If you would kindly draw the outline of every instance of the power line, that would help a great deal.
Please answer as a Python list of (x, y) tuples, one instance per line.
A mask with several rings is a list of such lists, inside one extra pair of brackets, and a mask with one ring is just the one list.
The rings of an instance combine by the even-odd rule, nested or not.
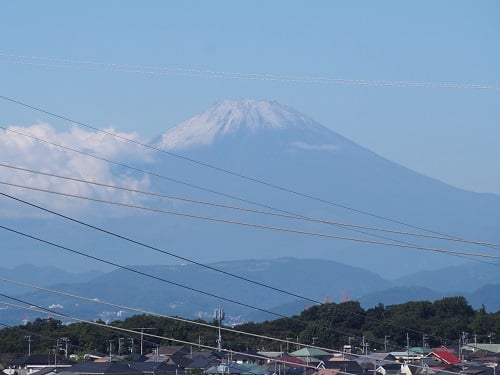
[[(8, 168), (19, 171), (27, 172), (50, 177), (102, 187), (139, 194), (160, 198), (176, 200), (203, 205), (265, 215), (311, 222), (325, 224), (342, 227), (376, 231), (415, 237), (439, 240), (480, 245), (491, 247), (499, 247), (500, 244), (480, 241), (439, 236), (428, 235), (420, 233), (401, 231), (385, 228), (368, 226), (316, 218), (258, 210), (206, 201), (199, 200), (178, 196), (146, 191), (108, 184), (72, 177), (64, 176), (6, 164), (0, 162), (0, 167)], [(58, 193), (53, 191), (29, 187), (25, 185), (20, 185), (4, 182), (0, 182), (2, 184), (28, 189), (43, 191), (50, 193)]]
[[(97, 326), (108, 329), (135, 334), (142, 333), (129, 329), (108, 325), (93, 321), (90, 321), (74, 317), (63, 313), (55, 312), (24, 300), (0, 293), (0, 296), (28, 305), (28, 307), (2, 301), (0, 303), (4, 304), (4, 305), (32, 311), (35, 310), (49, 312), (55, 315), (79, 322)], [(152, 338), (156, 338), (189, 345), (196, 345), (205, 349), (217, 350), (217, 348), (202, 344), (183, 340), (176, 339), (172, 337), (161, 336), (144, 332), (143, 335)], [(246, 353), (239, 352), (228, 349), (222, 349), (223, 352), (230, 354), (241, 354), (256, 358), (268, 360), (270, 359), (268, 357)], [(261, 338), (289, 344), (297, 344), (297, 342), (275, 338), (267, 336), (251, 334)], [(338, 350), (312, 345), (301, 344), (306, 347), (324, 350), (330, 353), (337, 353), (342, 354), (343, 352)], [(353, 353), (350, 353), (351, 356), (369, 359), (375, 359), (377, 358), (372, 358), (368, 355), (361, 355)], [(290, 363), (285, 360), (274, 359), (272, 360), (286, 364)], [(387, 360), (386, 362), (400, 364), (399, 362)], [(301, 367), (309, 367), (314, 368), (316, 367), (306, 364)], [(455, 373), (443, 370), (444, 373), (454, 374)], [(240, 331), (241, 334), (247, 335), (250, 333)], [(418, 368), (424, 368), (416, 364), (414, 366)], [(199, 322), (190, 322), (194, 324)], [(294, 362), (290, 364), (296, 365)], [(346, 374), (350, 373), (344, 372)]]
[(199, 190), (239, 201), (253, 205), (269, 209), (292, 214), (292, 213), (275, 208), (228, 194), (223, 193), (183, 181), (175, 179), (150, 171), (115, 161), (96, 155), (59, 144), (25, 133), (1, 126), (0, 129), (44, 143), (72, 152), (109, 163), (123, 168), (142, 173), (168, 181)]
[[(242, 302), (229, 298), (217, 295), (213, 293), (205, 291), (192, 287), (141, 271), (135, 269), (131, 267), (121, 265), (117, 263), (94, 256), (85, 253), (74, 249), (45, 240), (39, 237), (33, 236), (23, 232), (1, 225), (0, 228), (10, 232), (60, 249), (65, 251), (91, 259), (103, 263), (146, 277), (165, 283), (193, 292), (234, 304), (254, 310), (262, 312), (281, 318), (285, 318), (302, 323), (306, 323), (302, 320), (297, 318), (291, 317)], [(337, 333), (348, 336), (357, 336), (328, 327), (324, 327), (324, 328)], [(370, 340), (374, 342), (378, 341)]]
[[(27, 234), (17, 230), (0, 225), (0, 228), (17, 234), (75, 254), (125, 270), (131, 272), (179, 287), (191, 291), (202, 294), (228, 302), (252, 309), (270, 314), (282, 318), (286, 318), (294, 320), (300, 323), (305, 323), (302, 320), (290, 317), (245, 303), (240, 302), (229, 298), (223, 297), (175, 282), (156, 276), (125, 266), (84, 253), (80, 251), (45, 240), (38, 237)], [(284, 291), (280, 289), (239, 276), (204, 265), (205, 268), (209, 268), (215, 271), (221, 272), (229, 276), (231, 276), (277, 291), (316, 303), (318, 302), (303, 296)], [(349, 336), (357, 336), (328, 327), (324, 327), (327, 329), (337, 333)], [(390, 324), (398, 328), (407, 329), (406, 327), (402, 327), (391, 323)], [(422, 332), (411, 329), (409, 330), (421, 334)], [(371, 320), (377, 320), (364, 316), (361, 317)], [(371, 339), (370, 341), (377, 343), (381, 343)], [(355, 313), (349, 312), (350, 314), (359, 315)], [(148, 245), (142, 245), (150, 248)]]
[[(87, 301), (88, 302), (101, 304), (112, 307), (132, 311), (143, 314), (165, 318), (185, 323), (191, 323), (193, 321), (175, 316), (165, 315), (115, 303), (108, 302), (101, 299), (91, 298), (67, 292), (44, 287), (6, 278), (0, 276), (0, 281), (1, 281), (50, 293)], [(364, 319), (380, 323), (386, 323), (395, 328), (408, 332), (416, 333), (420, 335), (424, 334), (441, 340), (443, 338), (432, 334), (428, 334), (418, 330), (412, 329), (408, 327), (401, 326), (391, 321), (382, 320), (357, 313), (351, 311), (347, 311), (349, 315), (360, 317)], [(268, 337), (238, 330), (233, 328), (221, 327), (222, 330), (229, 332), (248, 335), (254, 337), (272, 339)], [(219, 328), (218, 327), (205, 323), (197, 322), (192, 324), (194, 324), (215, 329)], [(285, 342), (285, 340), (275, 339), (277, 341)], [(308, 300), (304, 296), (299, 298)], [(317, 301), (318, 305), (322, 305), (323, 304)]]
[[(136, 334), (141, 332), (139, 332), (121, 327), (106, 325), (98, 322), (86, 320), (60, 313), (54, 312), (55, 315), (79, 322), (97, 326), (111, 330), (126, 332), (130, 334)], [(200, 343), (177, 339), (170, 337), (152, 334), (144, 332), (143, 335), (153, 338), (171, 341), (181, 344), (197, 346), (204, 349), (214, 350), (218, 350), (218, 348)], [(270, 358), (265, 356), (242, 352), (234, 351), (235, 350), (221, 348), (221, 351), (230, 355), (239, 354), (263, 360), (270, 360)], [(48, 311), (44, 308), (39, 306), (34, 306), (32, 305), (28, 307), (2, 301), (1, 303), (5, 305), (21, 309), (26, 309), (31, 311), (35, 309), (42, 311)], [(297, 365), (295, 362), (289, 362), (285, 359), (273, 358), (272, 361), (284, 364)], [(303, 345), (308, 347), (320, 349), (333, 353), (341, 353), (340, 351), (327, 348), (322, 348), (317, 346)], [(17, 298), (6, 295), (0, 293), (0, 296), (20, 302), (20, 303), (29, 304), (27, 301), (24, 301)], [(315, 369), (315, 367), (306, 363), (301, 365), (301, 367)], [(275, 339), (283, 342), (292, 344), (296, 344), (298, 343), (285, 340)], [(367, 357), (355, 354), (351, 354), (354, 356)], [(354, 375), (356, 374), (344, 373), (350, 375)], [(249, 373), (253, 373), (250, 369)]]
[[(43, 210), (64, 218), (98, 230), (116, 237), (130, 242), (177, 258), (228, 276), (232, 277), (263, 287), (301, 299), (321, 305), (322, 303), (307, 297), (278, 288), (232, 273), (210, 266), (199, 263), (188, 258), (182, 257), (134, 240), (103, 229), (46, 209), (41, 208)], [(114, 263), (92, 256), (55, 244), (53, 246), (99, 261), (121, 268), (128, 270), (128, 267), (118, 265)], [(0, 225), (0, 228), (5, 229), (30, 238), (52, 245), (52, 243), (38, 238)], [(402, 328), (407, 330), (407, 328), (392, 323), (390, 324), (398, 328)], [(248, 307), (247, 305), (231, 300), (227, 300), (230, 302), (242, 305)], [(165, 282), (178, 286), (183, 284), (173, 283), (167, 280)], [(258, 308), (254, 308), (263, 312), (267, 312), (269, 311)], [(366, 319), (380, 321), (369, 317), (363, 316)], [(25, 202), (29, 205), (39, 208), (39, 206)], [(410, 330), (421, 334), (422, 332), (411, 329)], [(194, 289), (193, 291), (203, 293), (205, 292)], [(139, 274), (148, 275), (148, 274), (137, 271)], [(280, 317), (287, 317), (280, 314), (275, 314)], [(349, 314), (360, 315), (350, 311)], [(24, 201), (14, 198), (14, 199), (24, 203)], [(1, 192), (0, 195), (9, 196)], [(192, 290), (188, 286), (187, 289)], [(155, 276), (150, 277), (157, 278)]]
[[(167, 180), (204, 191), (227, 197), (262, 207), (271, 209), (276, 211), (297, 216), (299, 216), (291, 212), (279, 209), (273, 207), (237, 197), (235, 196), (219, 192), (211, 189), (207, 189), (199, 186), (174, 179), (155, 173), (117, 162), (85, 152), (71, 148), (33, 136), (33, 135), (20, 132), (0, 126), (1, 129), (20, 135), (70, 151), (110, 163), (116, 165), (144, 173)], [(357, 229), (345, 227), (349, 230), (379, 238), (394, 241), (401, 244), (411, 246), (417, 246), (407, 242), (393, 239), (371, 233), (367, 233)], [(454, 254), (456, 255), (451, 254), (451, 255), (475, 261), (483, 262), (484, 261), (469, 258), (464, 255)], [(441, 236), (446, 236), (443, 234), (427, 230), (419, 227), (415, 227)], [(458, 237), (449, 237), (453, 239)], [(408, 226), (412, 227), (414, 226), (408, 225)], [(487, 247), (487, 245), (482, 245)]]
[[(122, 140), (131, 142), (137, 145), (152, 149), (207, 167), (245, 179), (271, 187), (325, 203), (326, 203), (366, 215), (396, 223), (442, 236), (448, 237), (447, 235), (409, 224), (355, 209), (319, 198), (284, 188), (267, 182), (242, 175), (205, 163), (173, 153), (124, 137), (94, 127), (83, 123), (74, 121), (70, 119), (32, 106), (0, 95), (0, 99), (4, 99), (40, 112), (48, 114), (83, 126), (99, 132), (115, 137)], [(0, 126), (1, 129), (25, 136), (43, 142), (60, 147), (64, 149), (118, 165), (124, 167), (175, 182), (223, 196), (228, 197), (274, 210), (285, 213), (295, 215), (294, 213), (278, 209), (247, 200), (194, 185), (136, 168), (119, 163), (84, 152), (53, 143), (45, 140)], [(417, 246), (404, 241), (390, 239), (382, 236), (364, 232), (352, 227), (345, 227), (349, 230), (392, 241), (411, 247)], [(463, 257), (469, 260), (466, 255), (460, 254), (456, 254), (453, 256)], [(459, 237), (449, 237), (453, 238)]]
[[(214, 329), (218, 329), (218, 327), (210, 324), (197, 321), (193, 321), (177, 317), (155, 313), (122, 305), (107, 302), (100, 299), (98, 300), (80, 296), (68, 293), (32, 285), (16, 281), (3, 278), (0, 278), (0, 280), (37, 289), (48, 292), (58, 294), (88, 301), (93, 303), (97, 303), (128, 310), (134, 311), (152, 316), (161, 317), (168, 319), (209, 328)], [(225, 327), (220, 327), (220, 329), (229, 332), (257, 338), (280, 342), (280, 343), (293, 344), (297, 343), (291, 341), (259, 334), (255, 334), (243, 331)], [(312, 346), (307, 345), (307, 346), (325, 350), (335, 353), (343, 353), (337, 350), (315, 346)], [(65, 317), (69, 316), (65, 314), (61, 315)], [(30, 307), (35, 304), (30, 303)], [(423, 332), (414, 331), (421, 334)], [(363, 355), (359, 355), (361, 357), (366, 357)], [(25, 300), (23, 303), (27, 303)], [(358, 355), (353, 354), (354, 356)], [(431, 335), (435, 337), (437, 336)]]
[[(179, 256), (170, 252), (160, 249), (118, 234), (105, 230), (101, 228), (69, 217), (27, 202), (18, 199), (13, 197), (14, 199), (32, 206), (54, 214), (69, 220), (86, 226), (127, 241), (156, 251), (196, 265), (237, 279), (272, 290), (297, 298), (320, 305), (323, 304), (322, 303), (313, 299), (272, 286), (229, 272), (207, 265), (200, 263), (188, 258)], [(408, 330), (407, 327), (402, 327), (392, 323), (391, 324), (398, 328), (402, 328)], [(364, 316), (362, 317), (366, 319), (380, 321), (370, 317)], [(78, 252), (76, 254), (87, 256), (86, 254)], [(100, 258), (90, 257), (95, 260), (100, 260)], [(410, 331), (414, 331), (418, 333), (423, 333), (421, 332), (410, 329)], [(7, 194), (1, 193), (0, 194), (9, 197)], [(105, 262), (109, 264), (117, 266), (113, 263)], [(30, 238), (39, 239), (35, 237), (29, 236)], [(350, 314), (357, 315), (356, 313), (350, 312)], [(9, 230), (8, 228), (0, 226), (2, 228)], [(21, 232), (15, 232), (21, 235)], [(499, 266), (498, 264), (490, 263)]]
[(77, 121), (61, 115), (31, 105), (2, 95), (0, 95), (0, 99), (55, 117), (93, 130), (139, 146), (159, 152), (188, 162), (208, 168), (239, 178), (281, 191), (329, 205), (341, 208), (353, 212), (390, 222), (437, 235), (456, 238), (455, 236), (449, 236), (442, 233), (383, 216), (324, 199), (323, 198), (308, 194), (285, 187), (270, 183), (260, 179), (251, 177), (223, 168), (178, 154), (123, 136), (101, 129), (95, 127), (85, 123)]
[[(500, 259), (500, 256), (478, 253), (451, 250), (439, 248), (407, 244), (384, 242), (358, 238), (349, 237), (316, 232), (310, 232), (289, 228), (263, 225), (259, 224), (211, 217), (164, 210), (104, 200), (63, 193), (49, 191), (44, 189), (30, 188), (29, 189), (42, 191), (91, 201), (144, 210), (159, 213), (163, 213), (192, 218), (230, 224), (245, 226), (262, 229), (272, 230), (281, 232), (333, 239), (336, 239), (371, 244), (404, 248), (455, 255), (494, 259)], [(95, 226), (84, 222), (28, 202), (5, 193), (0, 192), (1, 195), (58, 216), (111, 235), (152, 249), (157, 249), (150, 246)], [(18, 185), (0, 182), (0, 184), (9, 185), (21, 187)]]
[[(58, 342), (58, 339), (35, 332), (21, 328), (3, 323), (0, 322), (0, 325), (6, 328), (12, 329), (18, 331), (42, 338), (50, 341), (57, 342)], [(87, 349), (79, 345), (74, 345), (76, 344), (72, 343), (71, 346), (82, 350)], [(105, 354), (106, 353), (99, 352), (94, 350), (95, 353), (98, 353), (104, 356)], [(0, 302), (0, 303), (4, 303), (5, 302)]]
[[(224, 193), (219, 192), (212, 189), (208, 189), (203, 187), (168, 177), (152, 172), (121, 163), (85, 152), (71, 148), (33, 136), (33, 135), (20, 132), (0, 126), (1, 129), (20, 135), (54, 146), (73, 152), (107, 162), (112, 164), (132, 170), (144, 173), (149, 175), (180, 184), (203, 191), (208, 192), (254, 205), (284, 213), (297, 216), (295, 213), (259, 203)], [(351, 227), (352, 228), (346, 228), (348, 230), (368, 235), (374, 237), (397, 242), (403, 244), (408, 244), (408, 242), (393, 239), (371, 233), (367, 233)], [(462, 257), (464, 256), (456, 255), (458, 257)], [(464, 258), (468, 259), (470, 258), (464, 257)]]
[[(93, 303), (97, 303), (103, 305), (127, 310), (142, 314), (169, 319), (179, 322), (191, 324), (216, 330), (220, 327), (198, 321), (194, 321), (182, 318), (176, 316), (166, 315), (132, 307), (105, 301), (101, 299), (90, 298), (62, 291), (57, 290), (34, 285), (6, 278), (0, 277), (0, 281), (2, 281), (31, 288), (46, 292), (82, 300)], [(271, 340), (289, 344), (293, 343), (287, 340), (243, 331), (221, 326), (220, 329), (226, 332), (234, 333), (249, 336), (256, 338)]]
[(0, 53), (1, 57), (13, 59), (1, 62), (5, 64), (40, 66), (39, 67), (111, 71), (125, 73), (133, 73), (166, 76), (200, 78), (274, 82), (292, 84), (314, 84), (360, 86), (393, 87), (438, 89), (455, 89), (500, 90), (500, 86), (487, 84), (432, 82), (376, 80), (338, 78), (322, 76), (314, 76), (292, 75), (249, 73), (175, 67), (161, 66), (150, 66), (110, 63), (40, 57), (34, 56), (24, 56), (4, 53)]

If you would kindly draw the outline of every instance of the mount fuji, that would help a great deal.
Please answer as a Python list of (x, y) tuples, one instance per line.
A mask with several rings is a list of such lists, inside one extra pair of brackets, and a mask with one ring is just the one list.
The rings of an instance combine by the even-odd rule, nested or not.
[[(170, 186), (169, 191), (253, 209), (280, 212), (324, 220), (434, 235), (440, 233), (459, 238), (470, 238), (499, 243), (499, 229), (500, 195), (480, 194), (462, 190), (422, 175), (381, 157), (367, 149), (352, 142), (295, 110), (274, 102), (250, 100), (225, 100), (158, 136), (151, 145), (168, 153), (155, 161), (155, 172), (166, 172), (175, 179), (188, 181), (189, 185)], [(287, 219), (237, 212), (223, 215), (226, 220), (256, 223), (262, 226), (290, 228), (295, 231), (318, 233), (350, 238), (346, 240), (317, 236), (211, 223), (191, 223), (187, 226), (176, 226), (171, 238), (173, 244), (193, 255), (207, 260), (234, 259), (288, 256), (306, 256), (339, 261), (377, 271), (388, 277), (396, 277), (416, 271), (427, 270), (465, 262), (466, 256), (444, 254), (429, 248), (494, 254), (494, 250), (487, 247), (370, 231), (365, 229), (321, 224), (309, 221), (293, 222)], [(388, 242), (424, 247), (428, 250), (383, 245)], [(213, 209), (205, 208), (196, 213), (211, 213)], [(163, 181), (157, 189), (166, 188)]]
[[(114, 166), (112, 170), (128, 181), (128, 175), (149, 182), (147, 189), (158, 195), (140, 196), (131, 192), (124, 202), (150, 207), (149, 212), (122, 208), (118, 214), (98, 202), (88, 203), (93, 224), (173, 254), (205, 263), (250, 259), (311, 258), (334, 261), (374, 271), (386, 279), (394, 279), (415, 273), (467, 263), (472, 257), (464, 253), (480, 253), (497, 257), (499, 248), (391, 233), (386, 230), (409, 232), (436, 236), (440, 233), (455, 237), (495, 243), (500, 243), (500, 196), (465, 191), (417, 173), (386, 159), (338, 134), (299, 112), (275, 102), (251, 100), (226, 100), (157, 136), (149, 142), (156, 152), (148, 153), (142, 149), (135, 159), (127, 154), (128, 165), (133, 165), (134, 170)], [(179, 258), (123, 241), (64, 220), (38, 216), (25, 219), (17, 217), (10, 220), (21, 228), (31, 228), (33, 233), (60, 243), (121, 264), (143, 265), (179, 264)], [(12, 252), (23, 263), (30, 259), (39, 264), (54, 258), (54, 266), (81, 268), (74, 256), (58, 253), (51, 258), (30, 243), (23, 244), (14, 235), (4, 238), (5, 248), (29, 250)], [(497, 267), (483, 263), (484, 273), (478, 272), (474, 278), (489, 280), (484, 274), (497, 273)], [(376, 227), (384, 231), (375, 231), (366, 227)], [(480, 258), (488, 263), (495, 259)], [(145, 177), (144, 170), (151, 172)]]

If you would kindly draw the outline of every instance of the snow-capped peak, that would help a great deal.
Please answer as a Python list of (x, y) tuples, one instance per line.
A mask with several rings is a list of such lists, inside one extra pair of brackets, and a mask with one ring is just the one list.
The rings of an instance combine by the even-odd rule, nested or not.
[(169, 130), (162, 135), (157, 143), (157, 147), (164, 149), (183, 149), (195, 146), (211, 145), (215, 139), (243, 130), (255, 133), (261, 130), (275, 130), (316, 128), (318, 124), (294, 110), (276, 102), (260, 101), (248, 99), (242, 100), (225, 100), (214, 105), (204, 112), (192, 118)]

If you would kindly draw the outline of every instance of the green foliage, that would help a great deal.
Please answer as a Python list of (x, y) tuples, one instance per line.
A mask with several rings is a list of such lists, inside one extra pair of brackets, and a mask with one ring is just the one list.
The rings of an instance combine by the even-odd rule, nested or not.
[[(500, 338), (500, 312), (488, 314), (484, 307), (475, 311), (463, 297), (449, 297), (434, 302), (420, 301), (388, 306), (380, 304), (365, 311), (358, 302), (352, 301), (338, 304), (330, 303), (310, 307), (297, 316), (258, 323), (246, 323), (237, 327), (238, 331), (280, 339), (282, 342), (239, 333), (223, 331), (224, 348), (238, 351), (263, 349), (292, 351), (298, 348), (297, 342), (303, 345), (315, 344), (319, 346), (340, 349), (349, 342), (359, 347), (363, 336), (370, 342), (370, 349), (384, 350), (384, 340), (390, 336), (388, 350), (398, 350), (405, 347), (408, 333), (411, 346), (422, 346), (424, 341), (431, 347), (457, 343), (461, 332), (468, 332), (470, 336), (477, 335), (478, 342), (486, 342), (490, 333)], [(66, 325), (55, 319), (38, 319), (23, 326), (0, 329), (0, 353), (10, 353), (18, 357), (27, 354), (28, 346), (27, 336), (30, 336), (32, 353), (55, 353), (64, 354), (62, 345), (57, 346), (58, 340), (64, 337), (69, 340), (68, 353), (88, 353), (100, 355), (109, 354), (110, 346), (113, 353), (117, 353), (119, 345), (122, 353), (138, 353), (141, 336), (140, 332), (143, 327), (143, 350), (150, 353), (156, 345), (181, 345), (177, 340), (197, 346), (215, 347), (217, 336), (216, 322), (197, 321), (204, 325), (196, 325), (185, 321), (147, 315), (137, 315), (121, 321), (115, 321), (108, 325), (101, 321), (96, 325), (85, 323)]]

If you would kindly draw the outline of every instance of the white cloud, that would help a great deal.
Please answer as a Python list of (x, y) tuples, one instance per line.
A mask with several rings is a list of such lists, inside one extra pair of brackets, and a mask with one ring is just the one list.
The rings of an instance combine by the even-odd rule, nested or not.
[[(131, 162), (145, 162), (151, 159), (149, 152), (140, 146), (99, 131), (87, 131), (74, 126), (69, 131), (59, 132), (48, 123), (39, 123), (28, 127), (12, 126), (5, 130), (0, 130), (0, 163), (12, 166), (102, 183), (136, 189), (146, 190), (149, 185), (149, 179), (145, 175), (132, 172), (108, 162), (86, 155), (90, 154), (124, 164)], [(133, 194), (113, 189), (26, 172), (0, 166), (0, 181), (20, 185), (84, 196), (130, 203), (138, 199)], [(0, 191), (24, 199), (58, 210), (82, 211), (89, 207), (92, 203), (79, 199), (71, 198), (4, 185), (0, 185)], [(34, 215), (33, 210), (19, 209), (19, 203), (13, 204), (1, 204), (0, 216), (13, 216)], [(130, 139), (138, 140), (137, 134), (118, 133), (113, 129), (106, 129), (106, 132)], [(47, 142), (42, 142), (34, 138), (42, 139)], [(21, 135), (30, 134), (32, 138)], [(80, 154), (71, 150), (80, 150)], [(55, 145), (60, 145), (66, 148), (62, 148)]]
[(293, 142), (289, 144), (293, 147), (294, 147), (307, 150), (318, 151), (324, 151), (333, 152), (338, 151), (339, 147), (333, 144), (310, 144), (305, 142), (301, 142), (297, 141), (298, 142)]

